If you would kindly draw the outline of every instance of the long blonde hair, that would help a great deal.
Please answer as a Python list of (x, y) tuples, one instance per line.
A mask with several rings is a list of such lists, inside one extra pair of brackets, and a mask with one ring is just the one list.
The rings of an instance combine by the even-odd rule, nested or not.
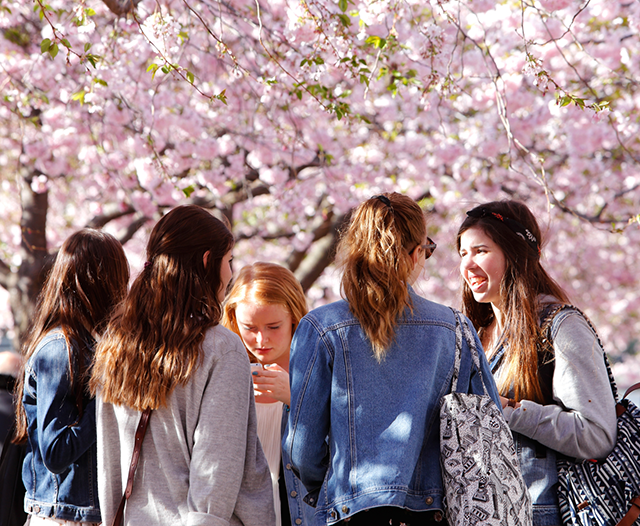
[[(202, 343), (207, 329), (218, 324), (221, 317), (222, 308), (218, 296), (221, 285), (220, 269), (223, 257), (233, 247), (234, 239), (227, 227), (205, 210), (195, 205), (174, 208), (156, 224), (149, 239), (145, 267), (132, 285), (130, 293), (110, 323), (103, 339), (98, 346), (90, 385), (94, 393), (99, 388), (105, 402), (127, 406), (140, 411), (147, 408), (156, 409), (167, 404), (167, 399), (176, 385), (187, 383), (199, 364)], [(208, 252), (206, 266), (203, 257)]]
[[(286, 268), (276, 264), (264, 262), (257, 262), (242, 268), (233, 284), (232, 288), (225, 301), (222, 324), (240, 336), (236, 315), (236, 309), (239, 303), (246, 302), (261, 305), (282, 305), (290, 314), (292, 318), (292, 334), (294, 333), (300, 320), (308, 311), (306, 300), (302, 287), (291, 271)], [(255, 357), (249, 352), (250, 360), (255, 361)]]
[(395, 336), (395, 328), (399, 317), (406, 308), (412, 308), (408, 287), (408, 281), (413, 270), (413, 266), (410, 253), (426, 240), (426, 223), (423, 211), (413, 199), (398, 193), (388, 193), (368, 199), (355, 210), (348, 228), (339, 243), (337, 251), (337, 262), (343, 269), (341, 284), (343, 294), (353, 314), (359, 321), (366, 336), (370, 340), (376, 360), (381, 361)]

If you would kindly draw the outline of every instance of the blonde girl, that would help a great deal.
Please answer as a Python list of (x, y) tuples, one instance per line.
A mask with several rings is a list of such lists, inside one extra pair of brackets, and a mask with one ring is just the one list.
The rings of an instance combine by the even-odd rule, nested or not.
[(269, 462), (274, 488), (274, 501), (276, 510), (277, 524), (297, 526), (311, 524), (313, 511), (302, 499), (305, 492), (300, 482), (292, 472), (290, 462), (281, 456), (281, 441), (290, 400), (289, 377), (289, 351), (292, 337), (300, 320), (307, 312), (306, 300), (302, 287), (291, 271), (281, 266), (270, 263), (258, 262), (241, 269), (225, 302), (223, 324), (241, 337), (251, 360), (257, 366), (253, 371), (259, 437)]

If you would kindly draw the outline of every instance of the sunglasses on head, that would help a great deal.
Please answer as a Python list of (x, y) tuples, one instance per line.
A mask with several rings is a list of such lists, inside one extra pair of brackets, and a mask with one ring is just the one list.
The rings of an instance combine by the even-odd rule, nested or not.
[(429, 259), (432, 255), (437, 247), (437, 245), (431, 238), (427, 237), (427, 243), (424, 245), (418, 245), (409, 252), (410, 256), (419, 246), (424, 250), (425, 260)]

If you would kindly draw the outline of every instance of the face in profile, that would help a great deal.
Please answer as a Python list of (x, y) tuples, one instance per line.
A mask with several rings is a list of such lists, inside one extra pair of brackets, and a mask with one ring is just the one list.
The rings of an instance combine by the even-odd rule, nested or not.
[(223, 257), (221, 262), (220, 273), (220, 288), (218, 291), (218, 299), (221, 303), (224, 299), (227, 288), (233, 274), (231, 264), (233, 257), (232, 250), (229, 250)]
[(239, 302), (236, 308), (235, 315), (240, 335), (247, 349), (263, 364), (276, 364), (288, 371), (290, 346), (292, 337), (292, 316), (283, 304), (257, 304), (246, 302)]
[(463, 278), (471, 290), (475, 300), (480, 303), (491, 303), (497, 306), (501, 305), (500, 286), (506, 267), (506, 260), (503, 252), (493, 240), (487, 235), (483, 229), (476, 227), (471, 227), (460, 235), (460, 271)]

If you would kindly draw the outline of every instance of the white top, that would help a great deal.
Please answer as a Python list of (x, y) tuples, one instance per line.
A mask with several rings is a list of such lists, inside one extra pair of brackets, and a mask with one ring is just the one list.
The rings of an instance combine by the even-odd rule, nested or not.
[(257, 433), (267, 460), (272, 478), (274, 505), (276, 517), (276, 526), (281, 526), (281, 511), (278, 481), (280, 469), (281, 457), (281, 425), (283, 405), (282, 401), (276, 401), (269, 403), (256, 403), (257, 425)]

